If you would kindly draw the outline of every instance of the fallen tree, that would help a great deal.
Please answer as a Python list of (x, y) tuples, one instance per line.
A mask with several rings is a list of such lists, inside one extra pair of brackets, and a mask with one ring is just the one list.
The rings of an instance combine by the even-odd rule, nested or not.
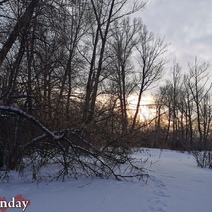
[(0, 137), (0, 160), (2, 179), (7, 179), (8, 173), (12, 170), (18, 171), (22, 177), (29, 179), (41, 181), (46, 179), (50, 180), (54, 180), (62, 178), (64, 180), (68, 177), (77, 178), (81, 176), (107, 178), (112, 177), (118, 180), (135, 178), (140, 180), (148, 179), (148, 174), (142, 166), (142, 161), (138, 167), (134, 164), (133, 159), (129, 155), (129, 150), (125, 149), (124, 146), (112, 145), (97, 147), (92, 144), (92, 142), (88, 141), (83, 133), (83, 129), (65, 129), (56, 131), (52, 131), (45, 126), (38, 120), (36, 118), (17, 108), (9, 106), (0, 106), (0, 120), (1, 124)]

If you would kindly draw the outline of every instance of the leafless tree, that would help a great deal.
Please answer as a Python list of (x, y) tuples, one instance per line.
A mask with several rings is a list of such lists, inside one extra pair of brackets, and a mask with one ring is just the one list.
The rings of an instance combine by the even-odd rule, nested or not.
[(128, 118), (128, 104), (127, 99), (133, 92), (135, 85), (135, 80), (134, 82), (135, 75), (134, 68), (132, 64), (132, 54), (135, 47), (138, 42), (138, 33), (140, 26), (141, 28), (141, 23), (139, 19), (134, 19), (132, 23), (131, 23), (129, 18), (125, 18), (120, 22), (116, 21), (113, 26), (111, 39), (110, 44), (110, 49), (109, 54), (111, 59), (109, 60), (111, 71), (112, 71), (110, 79), (114, 82), (112, 89), (118, 89), (115, 92), (118, 96), (120, 107), (122, 120), (121, 120), (123, 132), (127, 132)]
[(154, 34), (148, 31), (146, 26), (144, 25), (143, 25), (140, 31), (139, 38), (139, 42), (137, 46), (137, 50), (138, 54), (137, 60), (139, 68), (138, 69), (138, 97), (136, 109), (135, 113), (133, 118), (132, 129), (134, 129), (137, 121), (137, 117), (139, 112), (140, 104), (143, 93), (151, 86), (161, 78), (162, 71), (165, 63), (165, 59), (162, 57), (164, 53), (166, 50), (167, 45), (159, 38), (153, 35)]
[(170, 78), (166, 80), (166, 84), (165, 86), (161, 86), (159, 92), (159, 100), (158, 104), (166, 108), (165, 111), (167, 119), (167, 124), (166, 135), (164, 139), (166, 143), (169, 141), (169, 147), (173, 146), (174, 147), (178, 146), (180, 147), (183, 139), (184, 133), (184, 115), (183, 117), (184, 111), (184, 94), (182, 80), (182, 75), (181, 68), (179, 64), (175, 63), (172, 68), (170, 72), (171, 72), (171, 76)]
[[(189, 64), (189, 77), (188, 86), (192, 96), (195, 105), (197, 120), (197, 127), (199, 135), (199, 142), (201, 146), (201, 148), (205, 149), (206, 147), (207, 139), (207, 127), (208, 123), (205, 123), (206, 119), (204, 119), (205, 114), (206, 110), (207, 100), (208, 99), (210, 90), (211, 90), (212, 84), (208, 83), (209, 77), (209, 70), (208, 72), (209, 65), (206, 63), (199, 65), (197, 60), (196, 58), (194, 64)], [(209, 118), (207, 121), (211, 120)], [(203, 122), (202, 118), (203, 119), (205, 120)]]
[(92, 56), (90, 60), (90, 65), (87, 83), (86, 84), (86, 90), (84, 107), (83, 116), (83, 122), (89, 122), (93, 119), (98, 89), (100, 78), (103, 68), (105, 57), (105, 53), (109, 36), (111, 33), (110, 28), (111, 30), (111, 25), (114, 21), (139, 10), (144, 7), (145, 3), (143, 2), (138, 3), (137, 1), (133, 1), (132, 4), (133, 5), (130, 11), (123, 13), (124, 7), (128, 2), (127, 0), (121, 1), (116, 2), (115, 0), (99, 1), (91, 0), (91, 8), (94, 14), (94, 25), (92, 35), (93, 41)]
[(172, 72), (172, 76), (171, 80), (166, 81), (166, 85), (161, 87), (158, 96), (157, 96), (160, 101), (160, 105), (165, 107), (167, 111), (166, 112), (167, 115), (166, 134), (165, 142), (171, 141), (173, 149), (174, 148), (201, 149), (208, 149), (210, 145), (208, 144), (209, 140), (209, 134), (211, 123), (211, 108), (210, 95), (211, 85), (208, 80), (209, 80), (208, 71), (209, 66), (205, 63), (199, 65), (196, 58), (195, 62), (189, 64), (189, 72), (182, 74), (179, 65), (175, 64)]
[(35, 9), (38, 5), (40, 1), (38, 0), (32, 0), (28, 6), (27, 6), (25, 11), (19, 19), (17, 20), (15, 25), (7, 39), (4, 43), (0, 52), (0, 66), (1, 68), (2, 64), (6, 57), (12, 46), (15, 42), (17, 38), (20, 34), (21, 33), (25, 34), (27, 31), (31, 21), (32, 17), (33, 17), (33, 13)]

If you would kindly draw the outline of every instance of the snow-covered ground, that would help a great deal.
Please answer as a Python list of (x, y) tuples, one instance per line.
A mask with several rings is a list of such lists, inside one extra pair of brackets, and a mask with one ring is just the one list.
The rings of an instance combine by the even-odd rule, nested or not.
[[(85, 178), (76, 180), (72, 180), (64, 182), (34, 183), (4, 183), (0, 184), (0, 196), (9, 199), (21, 193), (24, 198), (30, 199), (31, 203), (25, 211), (32, 212), (95, 212), (201, 212), (207, 212), (212, 211), (212, 171), (208, 169), (202, 169), (196, 166), (195, 160), (190, 154), (167, 150), (161, 151), (157, 149), (149, 149), (143, 152), (133, 154), (133, 156), (138, 159), (142, 157), (149, 157), (148, 161), (145, 165), (147, 169), (150, 169), (148, 182), (146, 185), (143, 181), (135, 182), (118, 181), (111, 179), (107, 180), (101, 179), (93, 179)], [(12, 211), (22, 211), (22, 209), (8, 209), (7, 212)]]

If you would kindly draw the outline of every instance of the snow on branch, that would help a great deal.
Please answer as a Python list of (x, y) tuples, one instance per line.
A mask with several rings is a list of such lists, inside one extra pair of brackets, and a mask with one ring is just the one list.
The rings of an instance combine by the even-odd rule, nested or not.
[(57, 136), (59, 135), (56, 135), (42, 124), (42, 123), (33, 116), (27, 113), (22, 110), (15, 107), (9, 106), (0, 106), (0, 111), (3, 111), (17, 114), (29, 120), (33, 123), (41, 128), (46, 134), (50, 136), (55, 140), (60, 140), (63, 136), (64, 135)]

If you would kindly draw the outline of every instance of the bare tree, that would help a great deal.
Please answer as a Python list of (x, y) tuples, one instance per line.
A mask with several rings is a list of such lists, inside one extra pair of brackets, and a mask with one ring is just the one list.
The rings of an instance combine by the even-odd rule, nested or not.
[(116, 2), (115, 0), (99, 1), (91, 0), (91, 7), (94, 14), (93, 43), (92, 57), (90, 61), (90, 65), (87, 83), (86, 84), (86, 90), (84, 107), (83, 116), (83, 122), (89, 122), (93, 119), (95, 107), (96, 100), (98, 92), (98, 88), (103, 65), (105, 57), (106, 46), (109, 37), (111, 25), (114, 21), (119, 19), (134, 12), (139, 10), (144, 7), (145, 3), (141, 2), (133, 1), (132, 5), (133, 5), (132, 9), (126, 13), (123, 14), (124, 6), (127, 4), (128, 0), (120, 1)]
[(202, 126), (203, 121), (202, 118), (204, 118), (205, 112), (201, 113), (201, 112), (203, 106), (203, 109), (206, 105), (205, 104), (205, 100), (209, 98), (208, 97), (210, 91), (212, 87), (212, 84), (208, 83), (209, 77), (209, 73), (208, 71), (209, 65), (206, 63), (199, 65), (197, 60), (196, 58), (194, 64), (189, 64), (189, 77), (188, 86), (195, 104), (197, 119), (197, 127), (199, 135), (199, 143), (201, 147), (201, 148), (205, 149), (206, 147), (206, 137), (207, 131), (204, 130), (206, 130), (206, 126)]
[(141, 25), (140, 21), (136, 19), (131, 23), (129, 18), (125, 18), (119, 22), (117, 21), (115, 22), (112, 30), (112, 34), (110, 44), (110, 49), (109, 54), (111, 58), (109, 61), (110, 65), (112, 71), (110, 79), (115, 83), (112, 89), (117, 89), (116, 93), (117, 93), (120, 105), (121, 114), (122, 120), (121, 120), (123, 132), (127, 133), (128, 117), (127, 111), (128, 109), (127, 97), (133, 92), (135, 86), (134, 83), (134, 73), (132, 63), (132, 54), (135, 47), (138, 42), (137, 38), (139, 29)]
[(138, 69), (138, 79), (139, 77), (138, 84), (138, 97), (136, 109), (135, 113), (133, 118), (132, 129), (134, 129), (136, 124), (137, 118), (139, 111), (141, 99), (144, 92), (145, 91), (156, 82), (160, 79), (165, 62), (164, 58), (162, 58), (162, 56), (166, 50), (167, 45), (159, 38), (154, 36), (152, 32), (148, 32), (147, 28), (144, 24), (140, 31), (139, 38), (139, 42), (136, 48), (137, 48), (138, 55), (137, 60), (139, 68)]
[(188, 85), (188, 82), (190, 78), (189, 75), (185, 74), (183, 78), (184, 89), (185, 93), (184, 99), (185, 105), (184, 113), (186, 118), (185, 122), (186, 126), (186, 140), (187, 142), (189, 138), (189, 142), (188, 147), (191, 148), (192, 148), (193, 144), (194, 132), (193, 134), (194, 128), (193, 117), (195, 116), (194, 105), (194, 103), (192, 95)]
[(168, 142), (170, 147), (176, 148), (176, 146), (180, 147), (183, 140), (183, 134), (184, 122), (183, 118), (184, 110), (183, 112), (184, 100), (184, 96), (182, 80), (182, 76), (181, 67), (176, 62), (170, 72), (171, 76), (170, 78), (166, 80), (166, 82), (165, 86), (160, 87), (159, 92), (158, 98), (160, 102), (157, 104), (161, 105), (166, 108), (165, 111), (167, 119), (167, 126), (165, 140), (166, 144)]
[(31, 20), (33, 16), (33, 13), (35, 9), (38, 5), (40, 1), (41, 0), (32, 0), (28, 6), (27, 7), (24, 13), (17, 21), (14, 27), (6, 41), (4, 43), (2, 48), (0, 52), (0, 67), (1, 67), (3, 62), (15, 41), (20, 34), (21, 33), (25, 34), (27, 31), (30, 24)]
[(209, 148), (208, 144), (209, 138), (209, 134), (211, 123), (211, 108), (210, 95), (211, 85), (209, 82), (208, 69), (209, 67), (207, 63), (199, 65), (196, 58), (193, 64), (189, 63), (189, 73), (185, 73), (183, 75), (178, 64), (175, 64), (172, 72), (172, 76), (171, 80), (166, 81), (166, 85), (160, 88), (159, 94), (157, 96), (160, 100), (160, 104), (166, 108), (166, 114), (167, 118), (166, 125), (166, 133), (165, 142), (171, 141), (172, 147), (175, 148), (200, 149), (205, 149)]

